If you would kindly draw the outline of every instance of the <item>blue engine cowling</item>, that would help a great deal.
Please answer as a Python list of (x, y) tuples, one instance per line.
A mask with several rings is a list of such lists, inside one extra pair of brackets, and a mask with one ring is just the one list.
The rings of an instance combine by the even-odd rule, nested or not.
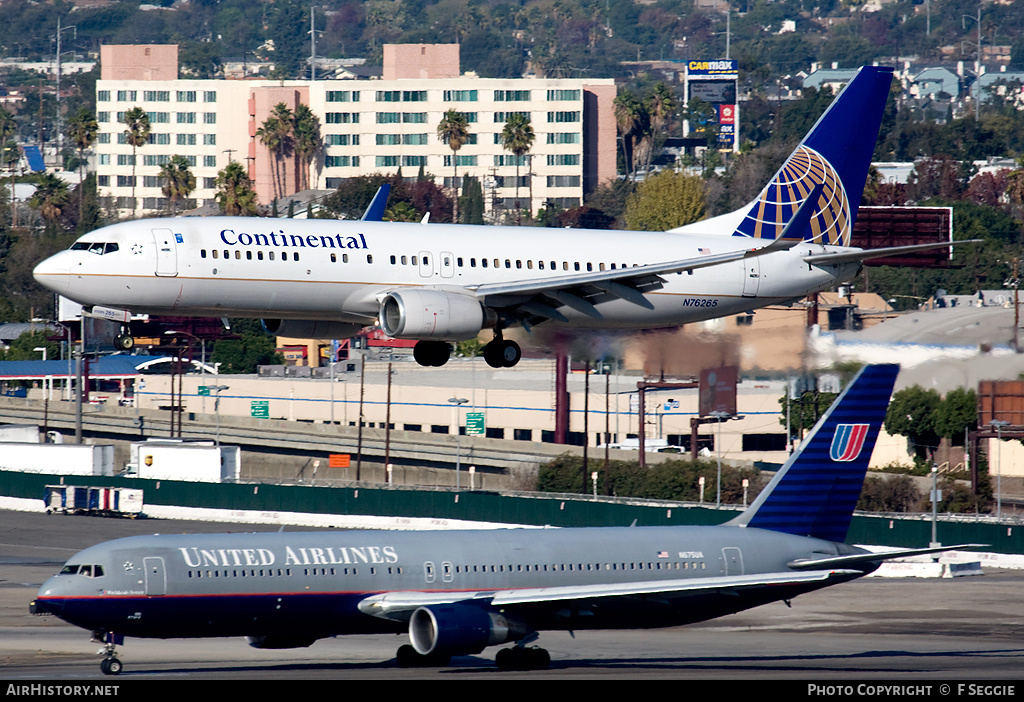
[(436, 654), (455, 655), (466, 655), (478, 653), (486, 647), (520, 639), (527, 633), (522, 625), (507, 618), (503, 614), (472, 605), (456, 604), (421, 606), (413, 612), (409, 627), (410, 641), (415, 650), (422, 655)]

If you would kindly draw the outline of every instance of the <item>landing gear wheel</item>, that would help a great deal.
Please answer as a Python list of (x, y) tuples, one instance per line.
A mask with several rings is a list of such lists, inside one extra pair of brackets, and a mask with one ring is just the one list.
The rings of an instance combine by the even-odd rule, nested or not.
[(550, 668), (550, 655), (545, 649), (537, 647), (524, 648), (515, 647), (500, 650), (495, 657), (495, 663), (500, 670), (543, 670)]
[(409, 644), (405, 644), (398, 649), (396, 653), (396, 659), (399, 666), (403, 668), (422, 667), (439, 667), (448, 666), (451, 656), (436, 653), (425, 655), (418, 653), (413, 646)]
[(129, 334), (120, 334), (114, 338), (114, 345), (117, 350), (122, 351), (129, 351), (134, 347), (135, 343), (134, 338)]
[(449, 359), (451, 354), (451, 346), (448, 342), (421, 340), (414, 345), (413, 355), (418, 364), (422, 366), (435, 367), (439, 367), (445, 365)]
[(106, 675), (120, 675), (122, 668), (122, 663), (115, 657), (111, 657), (109, 658), (105, 658), (101, 663), (101, 671)]
[(496, 338), (484, 347), (484, 357), (489, 366), (496, 368), (509, 367), (515, 366), (521, 358), (522, 354), (520, 346), (514, 341)]

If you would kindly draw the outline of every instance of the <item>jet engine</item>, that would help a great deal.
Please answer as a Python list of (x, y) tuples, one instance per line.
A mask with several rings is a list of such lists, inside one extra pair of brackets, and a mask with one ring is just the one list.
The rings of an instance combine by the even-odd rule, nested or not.
[(301, 339), (346, 339), (354, 336), (364, 327), (359, 324), (334, 321), (313, 320), (267, 319), (261, 319), (261, 324), (264, 330), (269, 334)]
[(389, 337), (406, 339), (460, 341), (476, 337), (483, 328), (489, 326), (487, 311), (476, 298), (470, 295), (425, 289), (407, 289), (387, 294), (382, 301), (379, 318), (381, 328)]
[(472, 605), (445, 604), (424, 606), (415, 610), (411, 616), (409, 628), (410, 641), (417, 652), (422, 655), (440, 654), (447, 655), (466, 655), (478, 653), (488, 646), (522, 639), (529, 632), (523, 625), (507, 618), (503, 614)]

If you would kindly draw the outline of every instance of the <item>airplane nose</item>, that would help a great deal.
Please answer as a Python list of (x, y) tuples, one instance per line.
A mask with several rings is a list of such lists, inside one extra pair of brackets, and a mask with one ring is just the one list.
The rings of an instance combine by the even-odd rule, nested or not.
[(36, 598), (30, 605), (30, 612), (33, 614), (44, 614), (49, 613), (60, 616), (64, 609), (65, 601), (63, 590), (56, 578), (51, 577), (41, 586)]
[(33, 271), (33, 276), (39, 284), (59, 294), (65, 294), (70, 284), (69, 262), (63, 251), (37, 264)]

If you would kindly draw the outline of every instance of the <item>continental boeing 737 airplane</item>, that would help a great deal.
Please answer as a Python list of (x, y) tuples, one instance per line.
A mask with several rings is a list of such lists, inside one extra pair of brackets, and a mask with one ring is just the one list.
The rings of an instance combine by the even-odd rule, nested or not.
[(492, 645), (515, 644), (498, 652), (495, 662), (503, 669), (545, 668), (550, 664), (549, 653), (532, 645), (541, 630), (631, 629), (675, 626), (715, 618), (865, 576), (888, 558), (941, 551), (964, 546), (873, 553), (843, 543), (899, 368), (893, 364), (864, 367), (748, 509), (721, 526), (563, 528), (542, 530), (508, 529), (440, 532), (358, 531), (138, 536), (103, 543), (81, 551), (42, 586), (30, 609), (35, 613), (50, 613), (87, 630), (106, 644), (101, 669), (117, 675), (123, 666), (114, 653), (126, 636), (160, 638), (246, 636), (253, 647), (271, 649), (309, 646), (319, 638), (351, 634), (408, 632), (410, 642), (397, 650), (398, 665), (446, 665), (452, 656), (477, 654)]
[(864, 67), (840, 94), (757, 198), (743, 209), (667, 232), (648, 232), (381, 222), (382, 202), (357, 221), (209, 217), (136, 220), (98, 229), (35, 267), (35, 279), (44, 286), (83, 305), (87, 314), (122, 323), (116, 345), (125, 350), (133, 345), (129, 322), (132, 314), (261, 318), (268, 332), (299, 338), (346, 338), (375, 323), (392, 338), (417, 340), (414, 356), (421, 365), (442, 365), (450, 358), (451, 342), (473, 338), (490, 328), (495, 337), (485, 348), (485, 360), (494, 367), (515, 366), (522, 353), (517, 343), (503, 338), (503, 330), (516, 326), (530, 330), (539, 325), (599, 329), (647, 329), (671, 327), (796, 300), (855, 277), (865, 259), (929, 246), (866, 250), (850, 247), (851, 234), (890, 86), (892, 68)]

